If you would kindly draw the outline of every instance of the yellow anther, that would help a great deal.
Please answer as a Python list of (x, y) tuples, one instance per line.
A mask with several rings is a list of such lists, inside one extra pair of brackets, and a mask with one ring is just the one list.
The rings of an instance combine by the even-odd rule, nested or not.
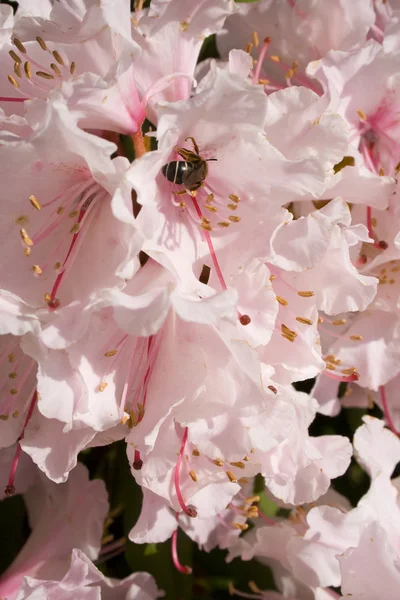
[(258, 81), (258, 83), (261, 85), (265, 85), (263, 86), (269, 85), (270, 81), (271, 80), (265, 79), (261, 79), (261, 77)]
[(259, 46), (259, 37), (257, 32), (255, 31), (254, 30), (252, 37), (254, 46), (257, 47)]
[(73, 227), (70, 229), (70, 233), (73, 234), (77, 234), (79, 232), (80, 228), (80, 223), (75, 223)]
[(382, 167), (379, 169), (379, 174), (380, 176), (384, 176), (385, 175), (384, 170)]
[(179, 205), (181, 208), (185, 208), (186, 207), (186, 203), (182, 201), (182, 202), (179, 203)]
[(297, 291), (298, 295), (302, 297), (311, 297), (315, 295), (313, 291)]
[(17, 418), (19, 415), (20, 414), (18, 410), (15, 410), (12, 415), (14, 417), (12, 418)]
[(10, 394), (13, 395), (17, 395), (18, 393), (18, 389), (14, 388), (10, 389)]
[(247, 43), (245, 50), (246, 53), (251, 54), (252, 48), (253, 48), (253, 44), (249, 42), (250, 43)]
[(36, 274), (38, 275), (42, 274), (42, 270), (39, 265), (33, 265), (32, 267), (32, 271)]
[(200, 452), (196, 449), (193, 449), (192, 451), (192, 455), (197, 457), (200, 456)]
[(26, 54), (27, 52), (26, 48), (25, 47), (19, 39), (15, 38), (14, 38), (13, 42), (14, 44), (21, 53)]
[(313, 321), (307, 318), (301, 317), (296, 317), (296, 320), (301, 323), (307, 325), (312, 325), (313, 323)]
[(236, 223), (240, 222), (241, 218), (240, 216), (230, 215), (228, 218), (230, 222)]
[(124, 425), (126, 424), (130, 417), (128, 417), (130, 416), (126, 413), (125, 412), (121, 420), (121, 424)]
[(8, 356), (8, 362), (12, 364), (16, 359), (16, 355), (14, 353), (10, 353)]
[(249, 483), (249, 479), (247, 477), (243, 477), (238, 480), (238, 483), (243, 484), (247, 484)]
[(107, 357), (111, 357), (116, 355), (118, 351), (117, 349), (113, 349), (113, 350), (108, 351), (104, 353), (104, 356)]
[(362, 121), (366, 121), (367, 120), (367, 116), (366, 116), (365, 112), (360, 109), (357, 109), (356, 113)]
[(272, 274), (269, 276), (269, 281), (271, 282), (275, 280), (276, 279), (276, 275)]
[(288, 301), (282, 297), (278, 295), (276, 295), (276, 299), (280, 305), (284, 306), (288, 306)]
[(213, 461), (216, 466), (221, 467), (225, 464), (224, 463), (221, 459), (216, 459)]
[(336, 366), (335, 365), (330, 363), (326, 363), (326, 367), (324, 367), (328, 370), (336, 370)]
[(54, 265), (54, 269), (57, 270), (59, 270), (61, 268), (62, 264), (60, 261), (57, 261)]
[(57, 76), (62, 77), (62, 74), (59, 68), (55, 63), (51, 63), (50, 65), (51, 69), (55, 72)]
[(54, 78), (54, 76), (45, 72), (41, 71), (37, 71), (36, 74), (38, 76), (48, 80), (53, 80)]
[(13, 371), (14, 372), (10, 372), (8, 375), (9, 378), (11, 379), (15, 379), (17, 376), (17, 372)]
[(289, 334), (285, 334), (281, 333), (282, 337), (283, 337), (289, 341), (293, 343), (295, 341), (295, 337), (291, 336), (287, 335)]
[(143, 404), (139, 403), (137, 405), (139, 419), (141, 420), (143, 417), (145, 413)]
[(230, 223), (225, 221), (221, 222), (218, 222), (218, 226), (224, 228), (226, 228), (230, 226)]
[(276, 55), (273, 55), (269, 57), (271, 61), (272, 61), (277, 63), (281, 61), (281, 58), (280, 57)]
[(248, 504), (252, 504), (260, 501), (260, 497), (259, 495), (255, 495), (250, 497), (249, 497), (245, 499), (245, 503)]
[(212, 231), (212, 226), (209, 224), (205, 224), (207, 223), (202, 222), (200, 226), (205, 230), (208, 231)]
[(320, 324), (324, 323), (324, 319), (322, 317), (318, 317), (317, 323)]
[(76, 63), (73, 61), (70, 66), (70, 74), (73, 75), (75, 71), (76, 67)]
[(355, 341), (361, 341), (363, 340), (363, 336), (356, 334), (358, 335), (352, 335), (350, 336), (350, 340)]
[(347, 320), (345, 319), (338, 319), (333, 321), (332, 320), (332, 325), (342, 325), (346, 324)]
[(349, 368), (341, 370), (341, 373), (345, 375), (350, 375), (354, 374), (358, 372), (356, 368), (354, 367), (350, 367), (352, 368)]
[(227, 205), (228, 209), (229, 209), (233, 211), (235, 211), (237, 208), (237, 204), (229, 204)]
[(45, 42), (39, 35), (38, 37), (37, 35), (36, 40), (40, 46), (42, 50), (46, 51), (47, 49), (47, 47)]
[(205, 209), (209, 211), (209, 212), (213, 212), (214, 213), (218, 212), (218, 211), (217, 207), (208, 205), (205, 205)]
[(229, 194), (229, 199), (236, 203), (239, 203), (240, 201), (240, 197), (234, 194)]
[(69, 218), (75, 218), (79, 215), (79, 211), (78, 210), (75, 210), (71, 211), (68, 215)]
[(210, 220), (207, 218), (203, 216), (202, 218), (202, 222), (206, 224), (210, 224)]
[(108, 383), (107, 382), (103, 382), (99, 384), (98, 389), (99, 392), (103, 392), (106, 388), (108, 385)]
[(249, 589), (250, 589), (255, 593), (263, 595), (263, 591), (258, 587), (254, 581), (249, 581), (248, 584)]
[(291, 337), (296, 337), (297, 335), (297, 333), (286, 326), (287, 325), (282, 324), (281, 327), (281, 329), (282, 333)]
[(7, 421), (9, 419), (9, 415), (7, 414), (0, 414), (0, 420), (5, 421)]
[(57, 50), (54, 50), (52, 53), (56, 61), (62, 66), (65, 64), (61, 56)]
[(26, 75), (28, 79), (31, 79), (32, 77), (31, 65), (30, 64), (27, 60), (24, 64), (24, 70)]
[(131, 410), (130, 413), (130, 417), (128, 426), (131, 428), (134, 427), (136, 427), (138, 423), (138, 419), (136, 414), (135, 411)]
[(18, 62), (14, 63), (14, 73), (18, 76), (16, 77), (22, 78), (22, 76), (21, 63), (16, 63)]
[(293, 76), (295, 72), (294, 71), (293, 69), (289, 69), (286, 74), (285, 77), (285, 78), (290, 80)]
[(14, 61), (21, 64), (22, 60), (12, 49), (11, 51), (10, 49), (9, 54)]
[(181, 31), (184, 32), (188, 31), (189, 27), (189, 22), (185, 20), (183, 21), (181, 21), (179, 25)]
[(211, 203), (214, 199), (214, 195), (215, 194), (211, 193), (206, 197), (206, 203)]
[(16, 224), (19, 225), (27, 224), (29, 222), (29, 218), (25, 215), (20, 215), (16, 220)]
[(244, 523), (232, 522), (232, 527), (236, 529), (243, 530), (241, 531), (246, 531), (248, 528), (249, 527), (247, 523)]
[(32, 196), (29, 196), (29, 200), (33, 207), (38, 210), (41, 210), (42, 207), (40, 203), (36, 198), (34, 195), (30, 195)]
[(47, 304), (51, 299), (51, 295), (49, 293), (45, 293), (44, 296), (44, 300)]
[(237, 468), (244, 469), (245, 467), (244, 463), (240, 461), (236, 461), (238, 462), (230, 462), (230, 465), (235, 467)]
[(232, 483), (237, 483), (237, 479), (236, 478), (231, 471), (226, 471), (226, 473), (229, 479)]
[(190, 470), (189, 473), (189, 475), (194, 482), (197, 482), (197, 477), (194, 471), (192, 470)]
[(12, 75), (8, 75), (8, 80), (15, 88), (19, 88), (20, 86), (18, 82), (16, 80)]
[(57, 209), (57, 214), (60, 215), (64, 212), (64, 208), (65, 207), (61, 206)]

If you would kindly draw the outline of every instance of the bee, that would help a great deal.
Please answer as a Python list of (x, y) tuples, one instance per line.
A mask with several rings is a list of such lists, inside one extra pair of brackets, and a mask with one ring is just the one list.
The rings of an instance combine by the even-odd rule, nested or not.
[(176, 152), (185, 160), (171, 161), (162, 167), (162, 172), (168, 181), (181, 185), (186, 189), (173, 193), (177, 194), (184, 194), (188, 192), (192, 195), (195, 195), (196, 191), (203, 185), (208, 173), (208, 166), (206, 162), (218, 160), (214, 158), (208, 159), (202, 158), (199, 151), (198, 145), (193, 137), (187, 137), (184, 141), (191, 140), (193, 145), (194, 151), (184, 148), (176, 148)]

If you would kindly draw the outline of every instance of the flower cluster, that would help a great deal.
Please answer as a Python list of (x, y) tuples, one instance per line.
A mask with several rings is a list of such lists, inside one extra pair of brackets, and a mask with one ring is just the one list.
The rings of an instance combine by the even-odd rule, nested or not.
[[(115, 548), (104, 542), (103, 520), (110, 517), (104, 484), (91, 480), (77, 456), (83, 451), (124, 441), (131, 475), (144, 492), (140, 515), (128, 537), (136, 544), (172, 541), (173, 562), (182, 573), (191, 570), (178, 559), (177, 528), (207, 551), (217, 546), (246, 561), (255, 557), (272, 568), (278, 592), (262, 590), (252, 583), (249, 592), (229, 588), (239, 598), (321, 600), (351, 596), (354, 600), (397, 599), (400, 592), (400, 483), (390, 477), (400, 458), (400, 403), (397, 393), (400, 378), (400, 213), (396, 194), (400, 157), (400, 4), (395, 0), (267, 0), (237, 4), (232, 0), (152, 0), (149, 8), (123, 0), (20, 0), (18, 9), (0, 5), (0, 167), (1, 243), (0, 318), (0, 470), (5, 497), (23, 493), (33, 533), (0, 581), (0, 596), (12, 599), (122, 598), (155, 599), (161, 594), (150, 574), (136, 573), (123, 580), (108, 579), (93, 563)], [(382, 408), (382, 419), (367, 415), (352, 439), (333, 431), (315, 437), (308, 431), (317, 414), (333, 417), (349, 406), (372, 408)], [(330, 484), (349, 469), (352, 454), (371, 479), (371, 487), (354, 508)], [(265, 494), (290, 511), (289, 518), (266, 516), (253, 489), (256, 476), (265, 482)], [(214, 34), (221, 58), (198, 61), (204, 39)], [(316, 379), (310, 393), (302, 382)]]

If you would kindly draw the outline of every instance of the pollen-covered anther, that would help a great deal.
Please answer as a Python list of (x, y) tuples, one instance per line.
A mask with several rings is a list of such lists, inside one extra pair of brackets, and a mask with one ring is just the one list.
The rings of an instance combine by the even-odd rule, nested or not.
[(72, 219), (72, 218), (76, 218), (79, 214), (79, 211), (78, 210), (75, 210), (71, 211), (68, 215), (68, 217)]
[(240, 197), (234, 194), (229, 194), (229, 198), (232, 202), (239, 203), (240, 201)]
[(11, 388), (13, 389), (10, 389), (10, 394), (13, 395), (17, 395), (19, 391), (19, 390), (15, 388)]
[(9, 414), (0, 414), (0, 420), (4, 421), (8, 421), (9, 418)]
[(219, 467), (223, 467), (224, 466), (224, 462), (220, 459), (217, 459), (213, 460), (214, 464)]
[(230, 222), (236, 223), (240, 222), (241, 218), (240, 216), (232, 215), (231, 214), (228, 218)]
[(260, 497), (259, 495), (256, 495), (248, 497), (243, 501), (247, 504), (252, 504), (260, 501)]
[(66, 65), (65, 64), (64, 61), (61, 56), (57, 50), (54, 50), (52, 53), (56, 61), (62, 66)]
[(114, 350), (106, 351), (104, 354), (105, 357), (111, 357), (116, 355), (118, 351), (117, 349), (112, 349)]
[(256, 48), (259, 46), (259, 39), (258, 32), (256, 31), (254, 31), (252, 35), (252, 37), (253, 43)]
[(237, 468), (244, 469), (245, 467), (244, 463), (240, 461), (236, 461), (238, 462), (230, 462), (229, 464)]
[(294, 339), (295, 338), (297, 337), (297, 333), (289, 328), (284, 324), (282, 324), (281, 327), (281, 331), (284, 336), (287, 336)]
[(36, 75), (44, 79), (51, 80), (55, 79), (54, 78), (54, 76), (45, 72), (41, 71), (36, 71)]
[(319, 324), (320, 324), (324, 323), (324, 319), (323, 318), (319, 316), (317, 322)]
[(341, 370), (341, 373), (345, 375), (349, 375), (358, 374), (356, 367), (353, 367), (349, 368)]
[(141, 421), (143, 419), (145, 412), (143, 404), (139, 403), (138, 402), (137, 406), (139, 421)]
[(50, 67), (54, 72), (57, 76), (62, 77), (62, 74), (59, 68), (55, 63), (51, 63), (50, 66)]
[(108, 384), (107, 382), (101, 382), (98, 387), (98, 391), (101, 392), (102, 392), (107, 388)]
[(232, 483), (237, 483), (237, 479), (236, 478), (232, 472), (228, 470), (227, 472), (226, 470), (226, 473), (229, 479)]
[(355, 334), (350, 336), (350, 340), (355, 341), (361, 341), (363, 340), (363, 336), (358, 334)]
[(356, 112), (359, 117), (362, 121), (366, 121), (367, 119), (367, 117), (365, 113), (362, 109), (357, 109)]
[(22, 76), (21, 63), (14, 63), (14, 73), (18, 76), (16, 77), (22, 78)]
[(272, 55), (269, 57), (272, 62), (277, 62), (275, 63), (281, 62), (281, 58), (277, 55)]
[(57, 261), (54, 265), (53, 269), (57, 271), (61, 268), (62, 264), (61, 262)]
[(47, 50), (47, 46), (44, 40), (39, 35), (38, 37), (37, 35), (36, 40), (40, 46), (43, 51), (45, 51)]
[(127, 423), (130, 417), (129, 416), (126, 412), (121, 419), (121, 424), (124, 425)]
[(17, 81), (12, 75), (8, 75), (8, 81), (14, 86), (12, 87), (18, 88), (20, 87), (19, 83)]
[(334, 364), (330, 363), (326, 363), (325, 369), (326, 368), (328, 370), (336, 370), (336, 366)]
[(39, 211), (42, 207), (40, 203), (34, 195), (30, 195), (32, 196), (29, 196), (29, 200), (31, 204), (35, 209)]
[(347, 320), (345, 319), (338, 319), (333, 321), (332, 320), (332, 325), (343, 325), (347, 323)]
[(192, 455), (197, 457), (200, 456), (200, 452), (196, 449), (193, 449), (192, 451)]
[(76, 63), (73, 61), (70, 66), (70, 74), (73, 75), (75, 71), (76, 67)]
[(189, 475), (194, 482), (197, 482), (197, 478), (196, 473), (192, 470), (190, 470), (189, 473)]
[(246, 531), (248, 529), (249, 525), (246, 523), (244, 523), (232, 522), (232, 527), (236, 529), (238, 529), (242, 531)]
[(227, 203), (227, 208), (232, 211), (238, 210), (237, 209), (237, 204), (229, 203), (228, 205)]
[(8, 361), (10, 364), (14, 363), (16, 359), (16, 355), (14, 353), (10, 353), (8, 356)]
[(73, 234), (77, 234), (79, 232), (80, 228), (80, 223), (75, 223), (73, 227), (71, 228), (70, 233)]
[(222, 221), (217, 223), (219, 227), (224, 228), (226, 228), (230, 226), (230, 223), (226, 221)]
[(307, 318), (298, 316), (296, 317), (296, 321), (297, 321), (303, 324), (308, 325), (313, 325), (313, 321)]
[(246, 53), (251, 54), (251, 52), (253, 48), (253, 44), (250, 42), (248, 43), (247, 44), (245, 50)]
[(219, 212), (218, 211), (217, 207), (210, 205), (205, 205), (204, 208), (210, 212), (217, 213), (215, 212)]
[(282, 297), (278, 295), (276, 295), (276, 299), (280, 305), (284, 306), (288, 306), (288, 301)]
[(13, 371), (14, 372), (10, 372), (8, 375), (9, 378), (12, 379), (16, 379), (17, 377), (17, 372)]
[(269, 281), (271, 282), (275, 280), (276, 279), (276, 275), (272, 274), (269, 276)]
[(18, 38), (14, 38), (13, 41), (13, 43), (21, 53), (26, 54), (27, 52), (26, 48)]
[(179, 207), (183, 209), (184, 208), (186, 207), (186, 203), (184, 202), (180, 202), (179, 205)]
[(24, 254), (27, 258), (29, 256), (31, 252), (31, 248), (27, 247), (24, 250)]
[(10, 49), (9, 54), (13, 60), (17, 63), (21, 63), (22, 61), (22, 60), (12, 49), (11, 51)]
[(32, 271), (37, 275), (41, 275), (43, 271), (42, 270), (39, 265), (33, 265), (32, 267)]
[(314, 291), (298, 291), (297, 294), (301, 297), (313, 297), (315, 295)]
[(29, 61), (26, 61), (24, 64), (24, 68), (25, 74), (28, 79), (31, 79), (32, 77), (31, 65)]

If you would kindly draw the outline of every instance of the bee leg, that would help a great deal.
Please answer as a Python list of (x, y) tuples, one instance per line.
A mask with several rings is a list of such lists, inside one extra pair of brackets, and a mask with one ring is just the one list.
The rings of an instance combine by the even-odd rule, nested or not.
[(190, 140), (192, 141), (194, 149), (196, 154), (199, 155), (199, 149), (197, 144), (194, 138), (190, 136), (186, 138), (185, 141)]
[(171, 192), (175, 195), (184, 195), (188, 193), (186, 189), (182, 189), (184, 190), (175, 191)]
[(193, 163), (196, 163), (200, 161), (199, 156), (187, 149), (178, 147), (174, 149), (185, 161)]

